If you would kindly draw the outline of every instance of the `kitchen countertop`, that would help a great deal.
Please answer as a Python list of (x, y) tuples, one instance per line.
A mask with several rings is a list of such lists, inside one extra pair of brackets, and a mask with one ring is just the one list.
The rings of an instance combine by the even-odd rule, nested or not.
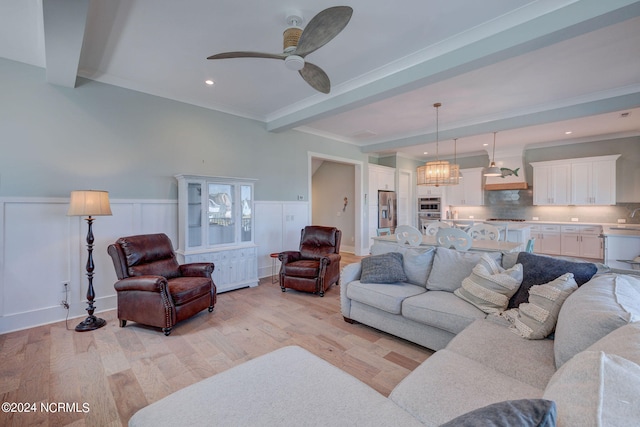
[[(503, 221), (509, 224), (509, 230), (515, 230), (522, 229), (536, 225), (552, 224), (555, 225), (574, 225), (601, 226), (603, 230), (602, 236), (613, 236), (640, 237), (640, 224), (628, 224), (608, 223), (586, 222), (562, 221), (528, 220), (523, 222), (517, 221)], [(456, 221), (474, 221), (478, 223), (482, 222), (490, 224), (495, 223), (502, 223), (502, 221), (488, 221), (485, 219), (459, 219)]]
[(636, 238), (640, 238), (640, 226), (636, 225), (632, 227), (623, 227), (619, 224), (614, 225), (603, 225), (603, 236), (607, 237), (610, 236), (625, 237)]

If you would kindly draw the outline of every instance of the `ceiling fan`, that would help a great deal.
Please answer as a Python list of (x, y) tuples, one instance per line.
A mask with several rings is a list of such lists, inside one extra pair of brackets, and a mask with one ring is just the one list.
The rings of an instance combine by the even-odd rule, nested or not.
[(288, 16), (287, 21), (290, 26), (283, 32), (284, 44), (283, 54), (275, 54), (247, 51), (239, 51), (222, 53), (210, 56), (206, 59), (248, 58), (263, 58), (284, 60), (287, 68), (298, 71), (304, 80), (315, 89), (323, 93), (329, 93), (331, 87), (329, 77), (320, 67), (305, 61), (305, 57), (329, 42), (345, 28), (353, 14), (353, 8), (346, 6), (337, 6), (328, 8), (320, 12), (312, 18), (303, 30), (297, 25), (302, 22), (302, 18), (296, 15)]

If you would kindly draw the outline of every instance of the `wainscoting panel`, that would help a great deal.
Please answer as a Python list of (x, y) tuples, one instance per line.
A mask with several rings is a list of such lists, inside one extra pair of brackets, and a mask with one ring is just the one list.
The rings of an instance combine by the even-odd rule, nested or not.
[[(310, 211), (308, 202), (256, 201), (254, 205), (255, 209), (255, 241), (258, 246), (258, 277), (271, 276), (274, 260), (270, 257), (271, 253), (281, 252), (285, 250), (298, 250), (300, 241), (300, 230), (309, 224)], [(280, 262), (276, 259), (276, 271), (279, 271)]]
[[(73, 327), (86, 315), (86, 294), (88, 282), (86, 275), (87, 250), (86, 246), (87, 224), (84, 218), (66, 216), (69, 200), (65, 198), (0, 198), (0, 334), (43, 324), (64, 320), (68, 313), (60, 303), (66, 298), (70, 305), (68, 326)], [(111, 199), (112, 216), (96, 216), (93, 224), (94, 242), (93, 258), (95, 267), (93, 280), (96, 296), (95, 301), (96, 313), (116, 308), (117, 304), (113, 285), (117, 278), (106, 247), (122, 236), (163, 232), (177, 245), (178, 229), (176, 200), (139, 200)], [(270, 253), (298, 249), (300, 230), (310, 222), (309, 202), (255, 202), (255, 241), (258, 246), (258, 273), (260, 277), (270, 276), (272, 272)], [(63, 283), (68, 283), (68, 294), (65, 296)]]
[[(86, 275), (87, 251), (86, 247), (87, 223), (83, 217), (66, 217), (69, 199), (61, 198), (0, 198), (0, 334), (65, 319), (67, 313), (60, 303), (66, 298), (70, 305), (69, 318), (78, 318), (69, 322), (71, 328), (86, 314), (86, 294), (88, 282)], [(94, 217), (93, 230), (95, 238), (93, 256), (95, 268), (93, 282), (96, 294), (96, 313), (117, 307), (113, 284), (116, 280), (115, 272), (110, 258), (107, 253), (107, 246), (122, 236), (160, 232), (166, 233), (173, 241), (177, 243), (177, 200), (111, 200), (112, 216)], [(63, 283), (68, 283), (68, 294), (65, 296)]]

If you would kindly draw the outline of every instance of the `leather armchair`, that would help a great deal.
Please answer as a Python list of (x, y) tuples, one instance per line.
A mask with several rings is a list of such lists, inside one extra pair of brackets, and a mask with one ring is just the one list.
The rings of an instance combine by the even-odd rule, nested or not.
[(121, 327), (125, 327), (127, 320), (161, 328), (165, 335), (169, 335), (175, 324), (196, 314), (206, 308), (212, 313), (216, 300), (216, 288), (211, 276), (214, 269), (214, 263), (197, 263), (178, 265), (171, 241), (164, 233), (123, 237), (108, 247), (108, 252), (112, 259), (118, 280), (114, 285), (117, 293), (118, 317)]
[(339, 253), (342, 232), (334, 227), (308, 226), (301, 230), (301, 238), (299, 251), (287, 251), (280, 253), (278, 258), (282, 263), (279, 278), (281, 290), (285, 292), (286, 288), (294, 289), (299, 291), (315, 293), (322, 297), (327, 289), (334, 283), (338, 284), (340, 275), (340, 263), (341, 257)]

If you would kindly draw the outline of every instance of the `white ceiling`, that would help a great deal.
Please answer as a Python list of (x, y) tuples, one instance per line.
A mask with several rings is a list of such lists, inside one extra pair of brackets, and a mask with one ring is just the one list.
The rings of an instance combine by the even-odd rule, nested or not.
[[(48, 82), (74, 87), (78, 76), (261, 121), (270, 132), (297, 129), (358, 145), (365, 153), (384, 155), (397, 152), (413, 158), (426, 159), (435, 155), (435, 102), (443, 103), (439, 111), (439, 154), (446, 157), (453, 152), (452, 138), (457, 138), (458, 155), (485, 153), (497, 130), (497, 151), (640, 135), (640, 1), (622, 0), (397, 0), (342, 0), (339, 4), (318, 0), (182, 0), (0, 0), (0, 57), (45, 68)], [(297, 10), (307, 21), (321, 10), (335, 5), (350, 5), (354, 11), (350, 24), (333, 40), (306, 58), (326, 71), (333, 85), (330, 95), (318, 94), (282, 62), (268, 59), (232, 59), (207, 61), (207, 55), (240, 49), (280, 54), (287, 15)], [(204, 84), (206, 78), (216, 81), (212, 87)]]

